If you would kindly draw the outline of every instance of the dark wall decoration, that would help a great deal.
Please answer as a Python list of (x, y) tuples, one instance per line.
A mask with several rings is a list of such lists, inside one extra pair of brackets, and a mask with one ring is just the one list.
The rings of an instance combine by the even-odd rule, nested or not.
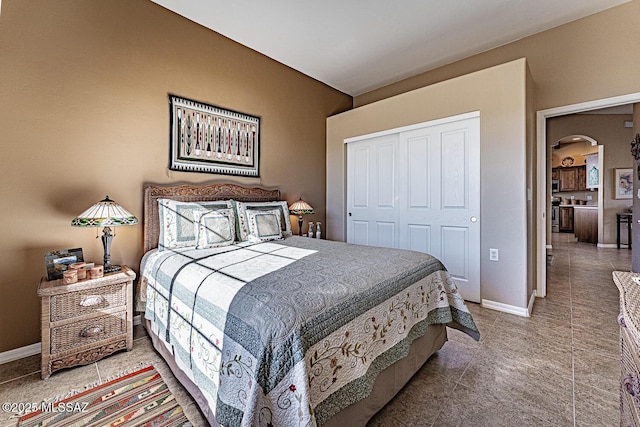
[(251, 176), (259, 176), (259, 144), (260, 118), (250, 115), (175, 96), (169, 94), (170, 104), (170, 169), (179, 171)]

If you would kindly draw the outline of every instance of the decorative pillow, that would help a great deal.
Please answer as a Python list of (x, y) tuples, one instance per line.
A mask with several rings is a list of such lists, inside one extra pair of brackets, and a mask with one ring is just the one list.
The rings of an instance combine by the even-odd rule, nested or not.
[(272, 201), (270, 202), (235, 202), (237, 211), (238, 238), (241, 242), (247, 240), (249, 233), (247, 213), (249, 211), (262, 211), (279, 210), (280, 214), (280, 220), (282, 235), (283, 236), (287, 237), (292, 235), (289, 209), (286, 201)]
[(248, 229), (249, 232), (247, 240), (252, 242), (274, 240), (280, 239), (283, 237), (281, 227), (281, 212), (278, 208), (271, 210), (247, 210), (246, 213)]
[(194, 202), (182, 202), (169, 199), (158, 198), (160, 230), (158, 250), (172, 249), (196, 246), (196, 237), (194, 223), (194, 212), (206, 212), (221, 209), (228, 209), (233, 207), (232, 202), (227, 200)]
[(218, 209), (218, 210), (206, 212), (198, 211), (194, 211), (194, 223), (196, 238), (197, 249), (213, 248), (217, 247), (226, 246), (234, 243), (236, 235), (235, 232), (235, 215), (233, 209)]

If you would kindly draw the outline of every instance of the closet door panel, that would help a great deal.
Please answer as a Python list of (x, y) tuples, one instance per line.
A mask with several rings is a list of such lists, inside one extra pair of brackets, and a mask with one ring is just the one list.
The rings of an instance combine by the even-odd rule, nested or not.
[(351, 243), (365, 245), (370, 245), (369, 238), (369, 231), (368, 233), (369, 225), (369, 221), (353, 221), (352, 226), (352, 239)]
[(366, 146), (355, 147), (352, 154), (353, 158), (353, 186), (351, 189), (353, 200), (354, 207), (369, 208), (369, 156), (370, 148)]
[(456, 279), (469, 280), (469, 266), (468, 262), (469, 258), (469, 231), (468, 227), (458, 227), (444, 226), (441, 228), (442, 238), (442, 253), (440, 259), (447, 268), (450, 274)]
[(408, 249), (422, 252), (427, 253), (431, 253), (431, 227), (427, 225), (417, 224), (407, 224), (408, 234)]
[(375, 173), (377, 180), (375, 187), (378, 191), (372, 191), (372, 195), (377, 198), (377, 207), (380, 209), (393, 209), (395, 206), (395, 181), (396, 177), (395, 156), (395, 144), (386, 143), (376, 146)]
[(392, 248), (396, 247), (396, 224), (393, 222), (382, 222), (380, 221), (376, 223), (376, 236), (378, 241), (377, 246)]
[(408, 161), (407, 174), (408, 172), (408, 207), (422, 209), (429, 208), (430, 204), (430, 191), (431, 185), (430, 176), (429, 151), (430, 139), (428, 135), (417, 138), (413, 138), (407, 141)]
[(450, 132), (443, 132), (441, 136), (442, 140), (442, 201), (441, 205), (443, 209), (465, 209), (468, 205), (468, 188), (467, 163), (468, 153), (466, 141), (466, 132), (457, 130)]
[(397, 192), (397, 185), (398, 175), (397, 168), (398, 136), (394, 134), (368, 140), (347, 144), (347, 242), (394, 248), (398, 246), (397, 229), (398, 225)]

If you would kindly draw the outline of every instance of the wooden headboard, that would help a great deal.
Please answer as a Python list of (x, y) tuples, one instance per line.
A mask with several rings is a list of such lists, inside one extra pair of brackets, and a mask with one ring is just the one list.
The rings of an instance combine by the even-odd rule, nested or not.
[(144, 253), (158, 247), (159, 231), (159, 217), (157, 199), (162, 198), (167, 198), (179, 201), (189, 202), (196, 201), (226, 200), (231, 199), (247, 202), (275, 201), (280, 200), (280, 191), (276, 189), (250, 188), (235, 184), (221, 183), (213, 183), (211, 184), (145, 184), (144, 189), (143, 211), (144, 221)]

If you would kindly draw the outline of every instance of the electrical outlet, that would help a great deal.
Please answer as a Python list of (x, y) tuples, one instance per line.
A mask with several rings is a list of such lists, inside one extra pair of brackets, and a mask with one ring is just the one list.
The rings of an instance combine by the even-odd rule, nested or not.
[(587, 195), (586, 198), (587, 201), (592, 201), (593, 199), (594, 198), (590, 195)]
[(490, 261), (499, 261), (499, 251), (500, 250), (491, 248), (490, 251)]

